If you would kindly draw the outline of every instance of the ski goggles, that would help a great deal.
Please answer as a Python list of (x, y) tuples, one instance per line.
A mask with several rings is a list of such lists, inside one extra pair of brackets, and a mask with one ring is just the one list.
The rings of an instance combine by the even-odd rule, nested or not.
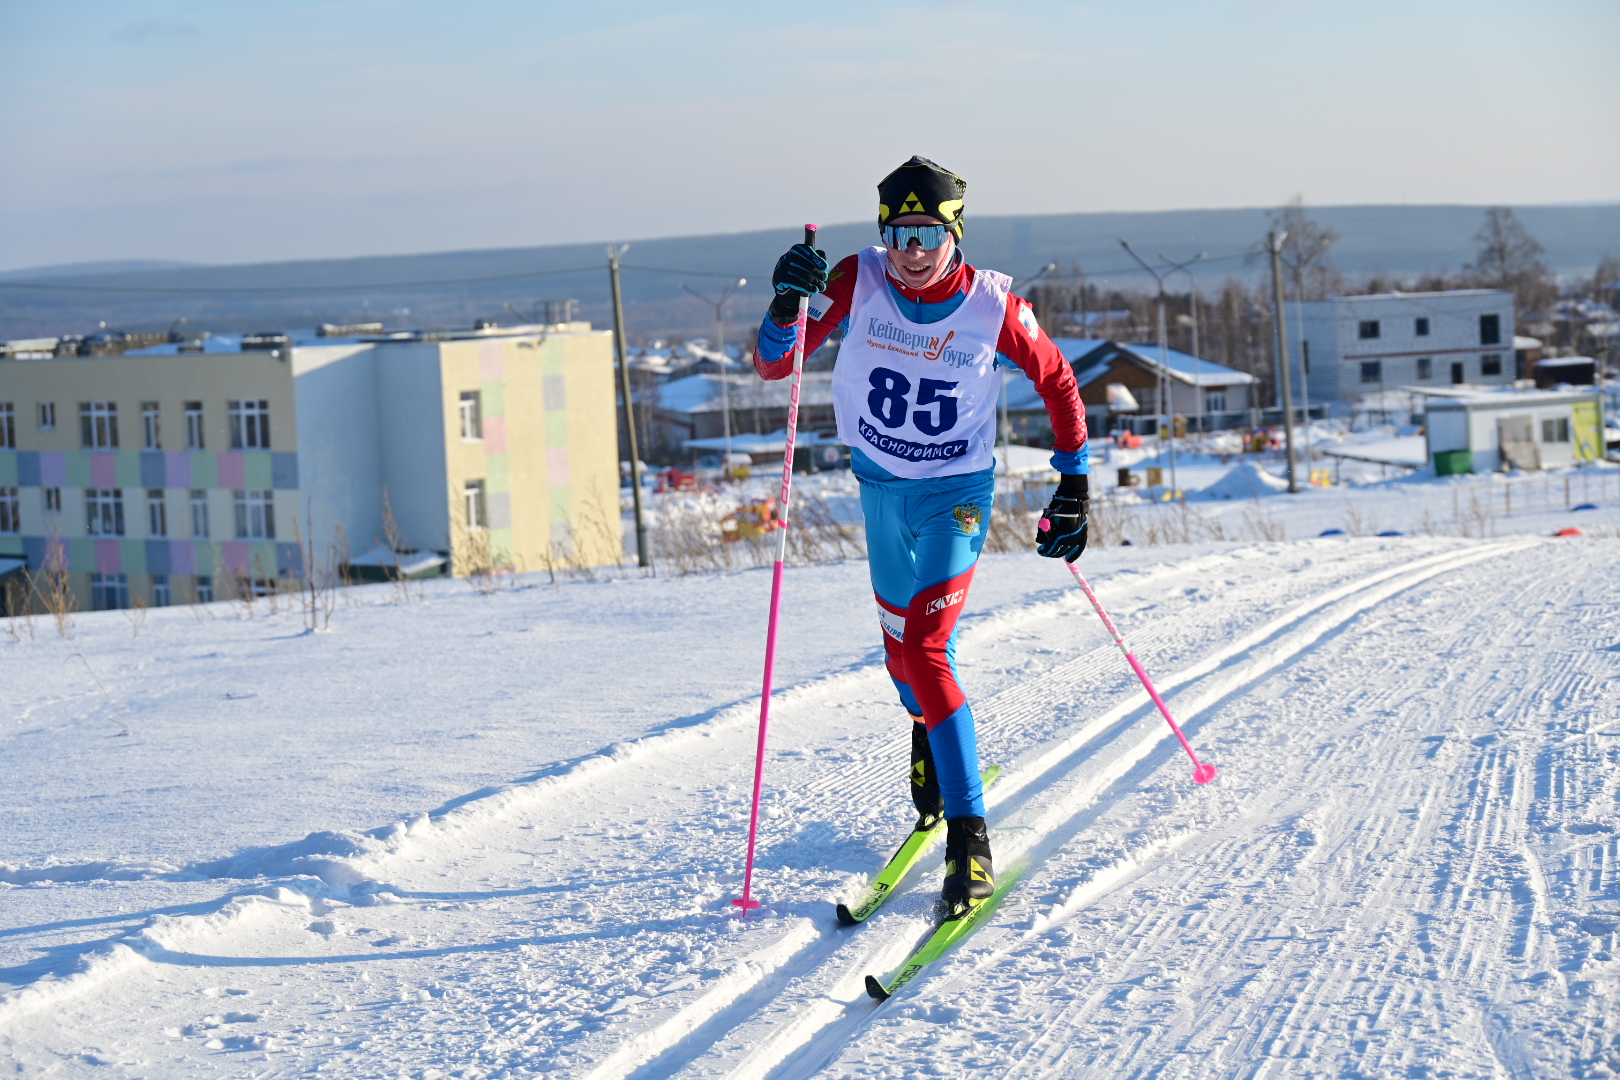
[(918, 241), (922, 249), (931, 251), (941, 247), (952, 232), (951, 227), (944, 225), (909, 225), (905, 226), (885, 225), (880, 227), (883, 238), (890, 248), (903, 251), (907, 249), (912, 240)]

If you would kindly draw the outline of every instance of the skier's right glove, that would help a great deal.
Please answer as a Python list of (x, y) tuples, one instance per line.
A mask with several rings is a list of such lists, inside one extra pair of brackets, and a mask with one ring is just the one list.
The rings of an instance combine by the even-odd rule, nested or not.
[(1086, 475), (1063, 474), (1050, 504), (1043, 515), (1037, 533), (1037, 553), (1043, 556), (1073, 562), (1086, 547), (1089, 513), (1088, 480)]
[(795, 245), (778, 260), (772, 276), (772, 283), (776, 293), (769, 310), (770, 318), (779, 325), (787, 325), (797, 320), (799, 297), (820, 294), (826, 288), (829, 266), (825, 252), (801, 243)]

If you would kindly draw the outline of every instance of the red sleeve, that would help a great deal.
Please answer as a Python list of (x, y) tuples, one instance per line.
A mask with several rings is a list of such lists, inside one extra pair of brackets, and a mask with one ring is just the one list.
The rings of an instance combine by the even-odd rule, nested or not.
[(1084, 410), (1071, 366), (1058, 348), (1039, 326), (1028, 302), (1018, 296), (1009, 296), (1003, 325), (998, 340), (997, 351), (1011, 360), (1032, 380), (1050, 415), (1054, 437), (1054, 450), (1076, 453), (1085, 445), (1088, 437)]
[[(808, 318), (803, 354), (808, 357), (823, 345), (827, 339), (849, 314), (860, 257), (853, 253), (839, 262), (829, 273), (828, 282), (823, 294), (831, 302), (820, 319)], [(792, 376), (793, 356), (791, 349), (782, 359), (768, 361), (761, 356), (756, 345), (753, 361), (757, 372), (764, 380), (778, 380)]]

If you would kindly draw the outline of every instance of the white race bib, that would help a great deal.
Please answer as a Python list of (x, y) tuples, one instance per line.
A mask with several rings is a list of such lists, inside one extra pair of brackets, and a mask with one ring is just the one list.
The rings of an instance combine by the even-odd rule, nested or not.
[(888, 281), (886, 249), (875, 246), (860, 253), (847, 333), (840, 348), (832, 381), (840, 439), (894, 475), (908, 479), (976, 473), (992, 467), (1001, 374), (993, 365), (1012, 280), (1003, 274), (978, 269), (966, 297), (953, 314), (938, 323), (916, 324), (902, 317)]

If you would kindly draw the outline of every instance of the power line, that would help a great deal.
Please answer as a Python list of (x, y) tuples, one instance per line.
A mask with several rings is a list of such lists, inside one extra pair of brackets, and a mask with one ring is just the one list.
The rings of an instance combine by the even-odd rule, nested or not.
[(0, 282), (0, 288), (87, 292), (241, 294), (264, 293), (296, 293), (429, 287), (595, 272), (600, 272), (601, 266), (581, 267), (454, 279), (333, 285), (231, 287), (181, 286), (153, 287), (52, 284), (33, 282)]
[[(601, 272), (601, 266), (588, 266), (449, 279), (296, 286), (253, 286), (231, 287), (205, 286), (138, 286), (61, 284), (44, 282), (0, 281), (0, 289), (141, 294), (173, 294), (177, 293), (210, 295), (299, 294), (350, 291), (426, 288)], [(722, 278), (735, 278), (742, 275), (726, 272), (621, 264), (621, 269), (653, 273)], [(1086, 277), (1105, 277), (1111, 275), (1142, 272), (1137, 266), (1083, 272)], [(1210, 257), (1204, 262), (1215, 262), (1250, 257), (1250, 251)]]
[[(316, 292), (399, 289), (433, 287), (601, 272), (601, 266), (578, 267), (452, 279), (327, 285), (227, 287), (189, 286), (171, 286), (151, 287), (104, 285), (78, 285), (37, 282), (14, 282), (0, 281), (0, 288), (84, 292), (111, 292), (145, 294), (185, 293), (206, 294), (241, 294), (274, 293), (300, 294)], [(718, 272), (681, 269), (622, 265), (622, 269), (691, 276), (732, 277), (741, 276)]]

